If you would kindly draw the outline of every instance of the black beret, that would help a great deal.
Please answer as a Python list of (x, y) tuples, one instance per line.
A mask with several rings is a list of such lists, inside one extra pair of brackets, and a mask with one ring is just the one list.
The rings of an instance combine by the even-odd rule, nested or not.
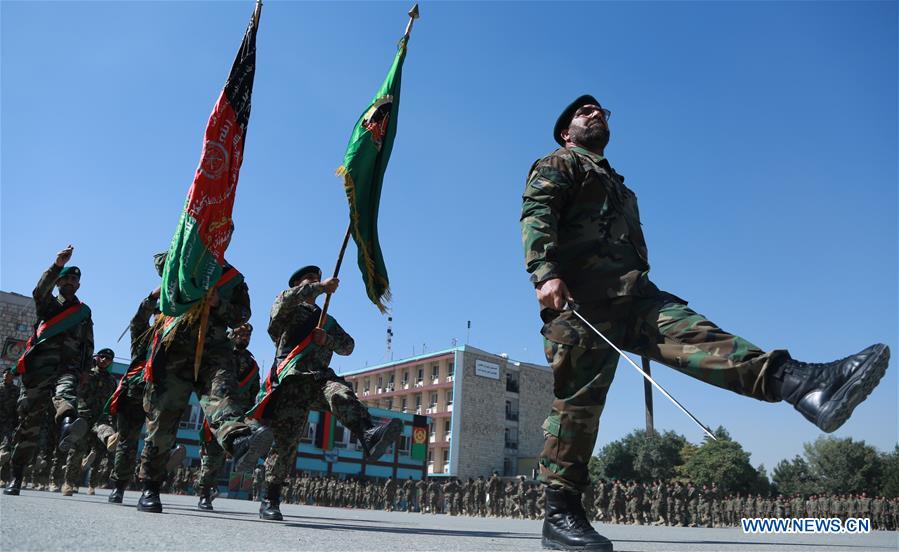
[(79, 281), (81, 276), (81, 272), (79, 267), (73, 265), (71, 266), (65, 266), (60, 270), (59, 279), (67, 275), (73, 275), (79, 278)]
[(114, 358), (114, 351), (109, 348), (103, 348), (96, 353), (96, 356), (107, 356), (111, 358)]
[(288, 284), (291, 287), (293, 287), (295, 281), (302, 279), (302, 275), (303, 276), (309, 273), (316, 273), (321, 279), (322, 272), (320, 268), (314, 265), (309, 265), (301, 268), (294, 272), (289, 279)]
[(559, 116), (555, 124), (553, 132), (553, 138), (560, 146), (564, 146), (564, 142), (560, 135), (562, 131), (568, 128), (576, 110), (585, 105), (594, 104), (601, 107), (601, 104), (591, 95), (582, 95), (569, 104)]

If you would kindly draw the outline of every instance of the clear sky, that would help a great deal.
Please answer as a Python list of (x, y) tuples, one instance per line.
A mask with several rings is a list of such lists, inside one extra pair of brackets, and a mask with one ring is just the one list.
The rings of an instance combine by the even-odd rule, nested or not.
[[(463, 343), (471, 319), (471, 345), (528, 362), (544, 362), (536, 299), (524, 269), (519, 224), (521, 194), (530, 163), (554, 149), (551, 126), (563, 106), (582, 93), (594, 93), (612, 112), (609, 160), (639, 197), (654, 281), (720, 325), (766, 349), (786, 347), (800, 360), (829, 361), (880, 340), (897, 349), (897, 3), (893, 2), (497, 3), (423, 2), (405, 63), (399, 128), (380, 206), (380, 235), (393, 291), (394, 359)], [(168, 247), (199, 158), (203, 131), (253, 9), (253, 2), (2, 2), (0, 288), (27, 294), (60, 249), (72, 242), (83, 277), (80, 297), (93, 308), (97, 345), (127, 355), (127, 343), (114, 343), (142, 297), (157, 284), (151, 255)], [(331, 272), (349, 215), (341, 183), (335, 175), (354, 123), (384, 78), (407, 20), (408, 3), (311, 3), (270, 1), (264, 6), (258, 38), (258, 66), (244, 160), (234, 213), (236, 232), (227, 256), (246, 276), (254, 306), (252, 350), (261, 363), (271, 363), (273, 348), (265, 332), (270, 304), (295, 268), (313, 262)], [(714, 388), (656, 365), (657, 379), (707, 424), (725, 426), (768, 469), (821, 434), (788, 405), (767, 405)], [(352, 244), (331, 312), (357, 340), (354, 355), (334, 358), (334, 369), (351, 370), (385, 361), (386, 320), (365, 297)], [(894, 362), (880, 386), (836, 435), (863, 439), (883, 450), (897, 443), (897, 368)], [(643, 424), (641, 378), (622, 363), (602, 419), (598, 447)], [(656, 427), (677, 430), (698, 443), (702, 433), (656, 394)]]

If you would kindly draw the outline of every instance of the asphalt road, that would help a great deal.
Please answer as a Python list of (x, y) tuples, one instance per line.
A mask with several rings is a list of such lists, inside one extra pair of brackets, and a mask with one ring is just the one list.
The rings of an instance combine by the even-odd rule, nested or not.
[[(164, 514), (139, 513), (134, 507), (139, 493), (127, 492), (124, 505), (109, 505), (105, 495), (87, 496), (82, 493), (66, 498), (57, 493), (24, 490), (19, 498), (0, 495), (0, 551), (38, 550), (186, 550), (195, 551), (306, 550), (325, 551), (434, 550), (447, 551), (478, 550), (540, 550), (541, 521), (439, 516), (403, 513), (291, 505), (283, 505), (284, 522), (267, 522), (258, 519), (258, 503), (218, 498), (211, 513), (196, 510), (196, 497), (164, 495)], [(597, 525), (597, 529), (614, 542), (616, 551), (772, 551), (783, 552), (815, 550), (821, 552), (899, 550), (899, 533), (875, 532), (865, 535), (744, 535), (741, 530), (610, 525)]]

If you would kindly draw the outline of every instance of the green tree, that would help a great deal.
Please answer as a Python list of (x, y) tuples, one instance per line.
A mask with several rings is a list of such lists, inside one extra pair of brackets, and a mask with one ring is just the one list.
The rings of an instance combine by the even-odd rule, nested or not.
[(621, 439), (612, 442), (603, 447), (592, 462), (591, 476), (596, 478), (650, 481), (657, 479), (670, 479), (676, 475), (676, 467), (682, 464), (681, 451), (687, 442), (685, 437), (674, 432), (654, 433), (650, 438), (644, 430), (634, 430)]
[(805, 455), (813, 475), (819, 482), (819, 490), (833, 494), (868, 492), (881, 488), (881, 482), (883, 471), (883, 460), (877, 450), (861, 441), (855, 441), (851, 438), (837, 438), (821, 436), (813, 442), (804, 444)]
[(716, 483), (723, 493), (732, 493), (736, 492), (745, 493), (756, 490), (759, 484), (759, 475), (756, 469), (749, 463), (750, 454), (743, 450), (740, 444), (730, 439), (728, 433), (720, 427), (715, 433), (718, 440), (707, 439), (685, 463), (683, 472), (695, 483), (699, 485)]
[(803, 458), (797, 455), (791, 460), (782, 460), (775, 467), (772, 474), (772, 479), (777, 491), (781, 494), (787, 496), (791, 496), (798, 493), (804, 497), (807, 497), (818, 492), (818, 488), (819, 483), (817, 479), (813, 474), (810, 466)]
[(882, 463), (883, 467), (882, 484), (880, 492), (881, 496), (892, 498), (899, 497), (899, 445), (896, 445), (891, 453), (886, 453), (882, 455)]

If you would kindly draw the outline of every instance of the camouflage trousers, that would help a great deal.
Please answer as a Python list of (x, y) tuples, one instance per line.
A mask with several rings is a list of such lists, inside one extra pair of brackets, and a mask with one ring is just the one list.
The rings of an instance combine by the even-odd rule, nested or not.
[(201, 464), (198, 480), (199, 486), (215, 486), (218, 475), (225, 463), (225, 451), (215, 439), (206, 439), (205, 432), (202, 428), (200, 432), (201, 454), (200, 458)]
[(236, 387), (236, 368), (232, 351), (226, 343), (212, 348), (206, 344), (198, 376), (194, 380), (194, 349), (188, 348), (173, 349), (166, 352), (167, 361), (163, 367), (154, 366), (154, 381), (148, 383), (144, 398), (144, 409), (147, 415), (147, 434), (141, 456), (140, 478), (144, 481), (162, 482), (166, 477), (165, 466), (170, 450), (175, 443), (178, 424), (193, 392), (197, 394), (203, 414), (211, 427), (215, 438), (226, 451), (230, 450), (230, 441), (239, 435), (249, 432), (248, 426), (243, 422), (244, 412), (232, 401), (231, 397)]
[[(643, 356), (705, 382), (759, 400), (773, 401), (765, 382), (765, 374), (790, 357), (786, 350), (775, 350), (767, 353), (743, 338), (728, 333), (688, 307), (685, 302), (670, 294), (660, 292), (650, 297), (628, 297), (600, 305), (581, 305), (579, 312), (619, 348)], [(577, 490), (585, 488), (589, 483), (587, 467), (597, 436), (600, 418), (619, 359), (619, 354), (567, 311), (543, 327), (545, 352), (554, 374), (554, 399), (550, 415), (543, 424), (545, 443), (540, 458), (540, 479), (545, 483)]]
[(49, 368), (44, 365), (51, 361), (59, 362), (56, 356), (44, 357), (37, 356), (29, 360), (29, 370), (22, 376), (23, 390), (19, 400), (19, 422), (13, 438), (13, 450), (11, 456), (12, 465), (24, 466), (31, 462), (38, 446), (41, 430), (47, 416), (53, 415), (52, 432), (56, 434), (56, 426), (65, 416), (77, 416), (77, 397), (78, 375), (72, 371), (60, 371), (55, 367)]
[[(92, 428), (69, 452), (67, 456), (64, 479), (67, 484), (78, 488), (83, 479), (82, 461), (92, 450), (95, 455), (90, 465), (92, 473), (99, 472), (100, 463), (108, 453), (106, 446), (106, 442), (115, 432), (112, 427), (106, 424), (93, 424)], [(96, 475), (92, 475), (91, 486), (95, 486), (95, 479)]]
[(146, 420), (146, 415), (144, 411), (142, 401), (130, 396), (120, 397), (116, 418), (116, 425), (118, 436), (118, 440), (115, 451), (111, 478), (117, 481), (130, 481), (133, 475), (141, 430)]
[(351, 388), (342, 378), (317, 376), (313, 374), (302, 373), (289, 376), (276, 388), (272, 397), (273, 404), (269, 405), (266, 411), (268, 418), (262, 422), (270, 426), (274, 434), (274, 444), (265, 460), (265, 476), (267, 485), (282, 484), (284, 480), (294, 472), (298, 444), (307, 424), (309, 410), (330, 411), (341, 424), (356, 435), (360, 435), (371, 423), (368, 410), (359, 400)]

